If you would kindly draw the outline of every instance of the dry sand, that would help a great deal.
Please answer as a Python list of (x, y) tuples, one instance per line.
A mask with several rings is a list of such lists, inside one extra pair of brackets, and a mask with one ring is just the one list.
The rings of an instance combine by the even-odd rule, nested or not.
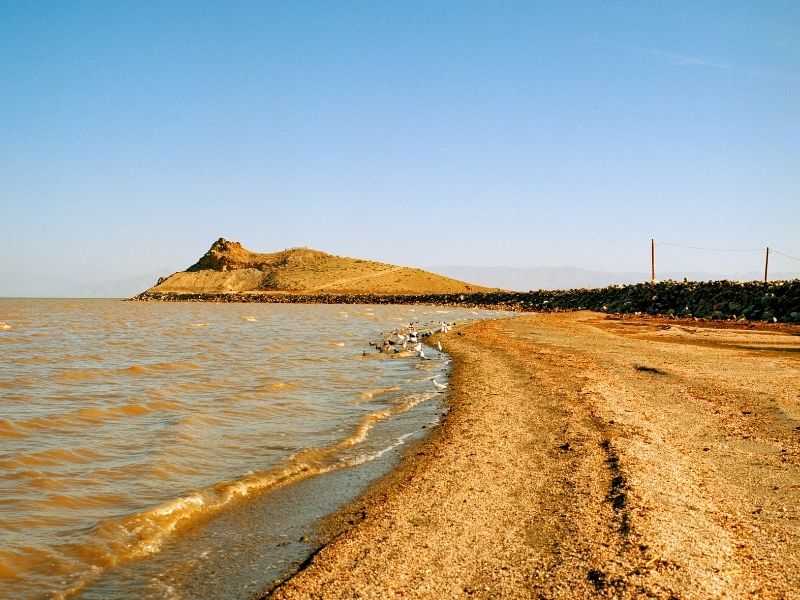
[(331, 541), (297, 574), (272, 592), (273, 598), (584, 598), (588, 597), (725, 598), (800, 598), (800, 338), (790, 332), (723, 330), (632, 318), (614, 319), (589, 312), (527, 316), (473, 324), (438, 338), (454, 358), (449, 413), (429, 439), (409, 452), (402, 466), (336, 519)]

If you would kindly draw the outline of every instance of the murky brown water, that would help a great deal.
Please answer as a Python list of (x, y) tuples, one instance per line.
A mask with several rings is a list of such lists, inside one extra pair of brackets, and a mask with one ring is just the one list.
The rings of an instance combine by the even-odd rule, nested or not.
[[(109, 597), (147, 597), (143, 587), (168, 571), (174, 582), (166, 587), (175, 598), (188, 556), (236, 556), (243, 519), (261, 523), (288, 520), (288, 509), (265, 521), (257, 517), (293, 500), (282, 490), (315, 487), (317, 496), (326, 486), (324, 474), (345, 472), (346, 468), (375, 460), (419, 430), (419, 421), (407, 418), (437, 395), (431, 377), (444, 378), (445, 356), (430, 350), (434, 360), (404, 359), (383, 360), (361, 354), (384, 333), (418, 320), (423, 324), (474, 319), (486, 313), (425, 307), (171, 304), (89, 300), (0, 300), (0, 598), (29, 598), (92, 595), (93, 586)], [(244, 590), (222, 587), (210, 597), (248, 597)], [(318, 499), (308, 511), (331, 510), (334, 505)], [(236, 570), (236, 561), (229, 558), (227, 578)], [(216, 541), (206, 548), (210, 530)], [(170, 547), (175, 559), (164, 562)], [(126, 573), (116, 584), (115, 573)]]

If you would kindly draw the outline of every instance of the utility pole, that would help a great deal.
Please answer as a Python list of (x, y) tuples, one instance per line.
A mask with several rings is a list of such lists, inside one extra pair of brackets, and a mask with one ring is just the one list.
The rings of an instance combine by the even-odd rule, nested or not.
[(651, 238), (651, 284), (655, 284), (655, 268), (654, 239)]
[(764, 278), (764, 282), (767, 283), (768, 279), (768, 270), (769, 252), (769, 248), (767, 245), (766, 250), (765, 263)]

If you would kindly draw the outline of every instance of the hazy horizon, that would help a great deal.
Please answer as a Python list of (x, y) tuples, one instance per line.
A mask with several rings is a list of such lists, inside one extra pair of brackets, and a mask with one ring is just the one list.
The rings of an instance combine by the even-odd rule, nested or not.
[[(474, 267), (462, 265), (421, 265), (423, 269), (474, 284), (516, 291), (569, 289), (649, 282), (650, 274), (644, 271), (616, 272), (591, 270), (573, 266), (549, 267)], [(26, 297), (35, 298), (129, 298), (155, 285), (158, 278), (173, 273), (166, 268), (149, 273), (105, 280), (87, 273), (77, 277), (73, 274), (43, 281), (39, 277), (10, 275), (0, 281), (0, 298)], [(657, 272), (657, 280), (682, 280), (686, 278), (691, 281), (727, 280), (738, 281), (762, 281), (763, 271), (751, 270), (725, 273), (701, 271), (674, 270)], [(800, 277), (797, 272), (771, 272), (770, 281), (796, 279)]]
[(335, 254), (410, 266), (467, 265), (473, 268), (573, 268), (610, 273), (649, 273), (649, 239), (657, 240), (656, 272), (763, 273), (764, 247), (771, 246), (770, 273), (800, 273), (800, 3), (779, 1), (762, 4), (715, 2), (657, 5), (549, 2), (358, 4), (219, 4), (0, 2), (0, 170), (4, 249), (0, 256), (1, 295), (38, 285), (41, 290), (88, 286), (186, 269), (221, 235), (262, 253), (305, 245)]

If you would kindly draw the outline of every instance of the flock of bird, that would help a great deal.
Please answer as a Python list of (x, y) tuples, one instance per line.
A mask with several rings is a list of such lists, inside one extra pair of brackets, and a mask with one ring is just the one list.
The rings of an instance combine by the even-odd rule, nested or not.
[[(392, 332), (390, 337), (386, 338), (382, 344), (372, 343), (370, 345), (375, 346), (380, 353), (394, 354), (409, 353), (409, 345), (412, 352), (422, 360), (431, 360), (432, 358), (426, 355), (422, 346), (421, 340), (433, 334), (435, 329), (430, 327), (423, 331), (418, 331), (414, 321), (409, 326), (400, 330), (396, 330)], [(438, 331), (445, 334), (451, 330), (453, 325), (441, 321), (438, 326)], [(447, 388), (449, 384), (437, 382), (434, 376), (432, 380), (435, 388), (438, 390), (443, 390)], [(441, 342), (437, 341), (436, 347), (439, 352), (443, 352)]]

